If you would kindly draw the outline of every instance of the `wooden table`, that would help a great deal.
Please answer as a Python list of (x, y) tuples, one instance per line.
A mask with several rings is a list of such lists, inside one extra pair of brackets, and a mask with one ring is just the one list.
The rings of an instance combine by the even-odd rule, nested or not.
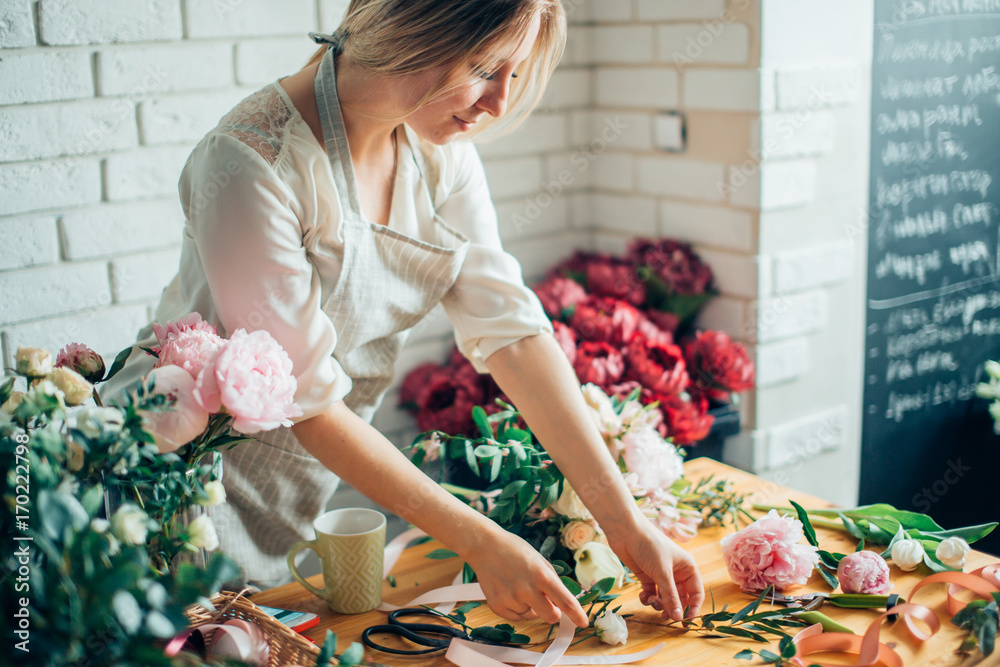
[[(635, 652), (665, 641), (668, 646), (660, 653), (639, 664), (701, 667), (752, 664), (732, 659), (737, 652), (748, 647), (759, 651), (764, 645), (737, 638), (707, 639), (676, 630), (630, 621), (628, 645), (609, 647), (592, 638), (571, 648), (570, 654), (617, 654)], [(943, 585), (934, 585), (921, 590), (914, 601), (934, 609), (942, 623), (942, 629), (922, 646), (914, 643), (901, 623), (885, 626), (881, 640), (893, 645), (908, 667), (1000, 664), (1000, 649), (987, 661), (953, 654), (965, 634), (953, 625), (944, 607), (945, 594)], [(360, 641), (361, 632), (368, 626), (384, 622), (385, 614), (377, 611), (353, 616), (337, 614), (296, 582), (253, 595), (254, 603), (317, 613), (321, 618), (320, 624), (304, 634), (321, 644), (328, 628), (334, 631), (342, 642)], [(450, 583), (461, 567), (459, 559), (431, 560), (423, 556), (441, 544), (431, 542), (406, 550), (393, 571), (397, 586), (384, 585), (383, 600), (401, 606), (422, 593)], [(738, 609), (751, 600), (729, 579), (719, 542), (731, 528), (702, 529), (695, 539), (683, 545), (694, 554), (705, 583), (707, 602), (701, 613), (710, 612), (712, 595), (719, 609), (728, 602), (730, 609)], [(711, 473), (731, 479), (739, 490), (753, 494), (751, 502), (786, 505), (790, 497), (807, 508), (828, 507), (829, 503), (803, 493), (797, 492), (703, 457), (686, 463), (686, 476), (695, 480)], [(658, 614), (638, 602), (639, 584), (630, 584), (614, 592), (621, 594), (622, 612), (634, 614), (634, 620), (658, 622)], [(874, 611), (841, 609), (827, 605), (822, 612), (861, 634), (875, 615)], [(850, 553), (857, 542), (844, 532), (816, 529), (822, 547), (833, 552)], [(373, 653), (372, 658), (387, 665), (414, 666), (449, 665), (443, 656), (407, 657)], [(908, 574), (890, 566), (895, 592), (908, 597), (909, 590), (928, 573), (922, 568)], [(468, 614), (470, 625), (490, 625), (503, 622), (484, 605)], [(539, 621), (516, 623), (518, 631), (529, 635), (535, 640), (543, 640), (549, 627)], [(998, 561), (995, 557), (975, 551), (967, 558), (967, 571)], [(830, 592), (817, 572), (800, 592)], [(321, 574), (309, 581), (322, 588)]]

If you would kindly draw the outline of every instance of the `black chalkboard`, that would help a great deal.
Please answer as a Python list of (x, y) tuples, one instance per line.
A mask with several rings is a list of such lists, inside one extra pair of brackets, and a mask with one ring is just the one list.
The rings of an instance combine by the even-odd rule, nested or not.
[[(929, 514), (947, 528), (1000, 520), (1000, 436), (994, 435), (985, 400), (974, 397), (975, 385), (984, 379), (983, 361), (1000, 357), (1000, 141), (1000, 0), (876, 0), (872, 79), (871, 180), (869, 209), (866, 356), (860, 496), (861, 503), (881, 501)], [(995, 533), (975, 547), (1000, 554), (1000, 534)]]

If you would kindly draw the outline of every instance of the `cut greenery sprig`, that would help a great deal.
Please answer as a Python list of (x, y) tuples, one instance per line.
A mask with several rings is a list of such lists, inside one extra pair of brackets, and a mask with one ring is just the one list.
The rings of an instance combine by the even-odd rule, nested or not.
[(992, 593), (993, 601), (988, 601), (980, 599), (972, 601), (952, 618), (953, 624), (968, 631), (968, 636), (964, 639), (959, 648), (960, 652), (968, 653), (978, 648), (984, 657), (991, 655), (994, 649), (1000, 618), (997, 607), (1000, 602), (1000, 593)]

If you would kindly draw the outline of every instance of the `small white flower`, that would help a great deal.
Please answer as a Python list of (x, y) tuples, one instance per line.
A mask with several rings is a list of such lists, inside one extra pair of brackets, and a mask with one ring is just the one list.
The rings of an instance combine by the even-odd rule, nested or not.
[(220, 504), (226, 501), (226, 493), (225, 488), (221, 481), (217, 480), (213, 480), (205, 483), (204, 488), (207, 498), (199, 501), (198, 504), (205, 506), (211, 506)]
[(101, 533), (105, 533), (110, 527), (110, 522), (105, 519), (101, 518), (93, 518), (90, 523), (90, 527), (94, 532)]
[(619, 434), (622, 428), (622, 420), (615, 410), (608, 396), (596, 385), (589, 383), (582, 387), (584, 400), (591, 409), (590, 414), (602, 436), (613, 438)]
[(919, 564), (923, 562), (924, 550), (920, 542), (916, 540), (902, 539), (893, 544), (890, 552), (892, 561), (903, 571), (913, 571)]
[(85, 407), (76, 412), (76, 426), (87, 438), (97, 439), (105, 435), (112, 435), (120, 432), (124, 423), (124, 415), (120, 409), (111, 407)]
[(117, 510), (112, 517), (111, 522), (112, 531), (117, 538), (123, 542), (136, 545), (145, 544), (148, 530), (147, 526), (148, 517), (142, 509), (132, 503), (126, 503)]
[(610, 577), (615, 579), (614, 588), (620, 587), (624, 582), (625, 573), (623, 565), (611, 548), (599, 542), (590, 542), (575, 552), (574, 556), (576, 563), (575, 571), (576, 577), (581, 586), (588, 589), (601, 580)]
[(32, 377), (43, 377), (52, 372), (54, 365), (52, 355), (49, 351), (41, 348), (25, 347), (19, 347), (16, 353), (15, 358), (16, 368), (17, 372)]
[(970, 553), (971, 549), (968, 543), (963, 539), (959, 537), (951, 537), (944, 540), (937, 545), (935, 556), (946, 566), (960, 570), (964, 568), (966, 556)]
[(607, 608), (595, 621), (594, 627), (597, 637), (604, 643), (611, 645), (625, 644), (628, 637), (628, 630), (626, 622), (622, 617)]
[(187, 546), (193, 550), (204, 549), (211, 551), (216, 549), (219, 545), (217, 533), (211, 518), (206, 514), (202, 514), (193, 520), (187, 528), (188, 538)]

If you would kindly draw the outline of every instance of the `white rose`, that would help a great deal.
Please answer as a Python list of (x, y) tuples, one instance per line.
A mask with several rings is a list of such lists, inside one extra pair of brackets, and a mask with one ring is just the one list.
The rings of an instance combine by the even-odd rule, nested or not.
[(69, 368), (60, 367), (53, 370), (48, 377), (64, 394), (66, 404), (72, 406), (81, 405), (93, 395), (93, 385), (77, 372)]
[(620, 587), (624, 581), (625, 571), (621, 562), (612, 550), (607, 546), (598, 542), (590, 542), (575, 552), (574, 557), (576, 561), (575, 573), (578, 581), (583, 588), (588, 589), (601, 580), (610, 577), (615, 579), (614, 588)]
[(581, 521), (572, 521), (565, 526), (561, 533), (561, 540), (563, 545), (572, 551), (582, 548), (585, 544), (596, 541), (598, 536), (597, 530), (591, 524)]
[(607, 608), (595, 621), (594, 627), (596, 635), (602, 642), (610, 645), (625, 644), (628, 637), (628, 630), (626, 622), (622, 617)]
[(134, 504), (126, 503), (117, 510), (112, 517), (111, 522), (112, 531), (117, 538), (123, 542), (131, 544), (145, 544), (148, 530), (147, 525), (149, 519), (143, 510)]
[(53, 362), (52, 355), (49, 351), (41, 348), (25, 347), (19, 347), (15, 355), (16, 369), (19, 373), (32, 377), (43, 377), (52, 372), (54, 366)]
[(965, 559), (971, 550), (969, 544), (963, 539), (959, 537), (951, 537), (944, 540), (937, 545), (935, 554), (938, 560), (949, 567), (961, 570), (965, 565)]
[(194, 519), (189, 525), (187, 529), (188, 537), (188, 542), (187, 546), (195, 550), (203, 548), (210, 551), (218, 548), (219, 544), (217, 533), (215, 529), (214, 524), (208, 515), (203, 514)]
[(26, 395), (24, 392), (14, 391), (10, 396), (7, 401), (0, 405), (0, 409), (12, 415), (14, 411), (23, 401)]
[(902, 539), (893, 544), (890, 552), (892, 561), (903, 571), (913, 571), (919, 564), (923, 562), (924, 550), (920, 542), (916, 540)]
[(197, 503), (204, 506), (211, 506), (220, 504), (226, 501), (226, 492), (224, 486), (220, 480), (212, 480), (205, 484), (204, 488), (207, 498)]
[(562, 492), (555, 502), (550, 505), (551, 509), (559, 514), (572, 519), (591, 520), (593, 517), (583, 502), (569, 484), (565, 480)]
[(994, 360), (990, 360), (985, 362), (984, 369), (992, 379), (1000, 380), (1000, 362)]
[(105, 435), (119, 434), (124, 424), (124, 415), (120, 409), (109, 407), (87, 407), (76, 411), (76, 428), (82, 432), (87, 438), (98, 439)]

